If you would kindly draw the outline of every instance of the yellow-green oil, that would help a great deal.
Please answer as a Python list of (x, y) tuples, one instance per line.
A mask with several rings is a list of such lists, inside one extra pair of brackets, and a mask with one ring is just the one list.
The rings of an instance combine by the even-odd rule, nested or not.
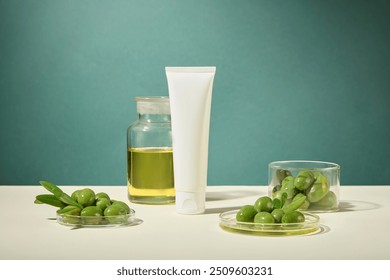
[(135, 203), (152, 204), (166, 204), (173, 203), (175, 200), (174, 179), (173, 170), (173, 153), (171, 148), (129, 148), (127, 155), (127, 168), (128, 196), (130, 201)]

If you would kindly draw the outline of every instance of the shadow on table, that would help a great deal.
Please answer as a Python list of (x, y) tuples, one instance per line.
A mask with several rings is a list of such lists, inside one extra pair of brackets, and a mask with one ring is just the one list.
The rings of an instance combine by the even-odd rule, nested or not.
[(340, 201), (339, 206), (339, 210), (335, 212), (345, 212), (358, 211), (362, 211), (373, 210), (381, 208), (381, 205), (376, 203), (365, 201)]
[(319, 231), (315, 232), (311, 234), (307, 234), (310, 235), (316, 235), (328, 233), (330, 230), (331, 229), (327, 226), (322, 224), (320, 224)]
[[(258, 190), (248, 190), (242, 191), (239, 190), (235, 191), (213, 192), (207, 192), (206, 195), (206, 201), (210, 202), (211, 201), (216, 201), (229, 200), (236, 199), (253, 196), (258, 197), (262, 195)], [(243, 205), (238, 205), (236, 206), (210, 208), (205, 210), (205, 214), (218, 214), (223, 212), (235, 210), (239, 209)]]
[[(254, 190), (249, 191), (245, 190), (247, 191), (234, 191), (214, 192), (207, 192), (206, 195), (206, 201), (214, 201), (227, 200), (240, 198), (252, 196), (262, 196), (261, 192)], [(267, 193), (263, 194), (266, 195), (266, 194)]]
[(239, 206), (223, 207), (214, 208), (210, 208), (205, 210), (204, 214), (218, 214), (229, 211), (241, 209), (239, 208), (243, 205)]
[(85, 226), (80, 225), (79, 227), (78, 225), (72, 226), (68, 226), (70, 230), (82, 229), (91, 228), (100, 228), (113, 229), (118, 228), (131, 227), (139, 225), (143, 223), (143, 220), (138, 218), (136, 218), (132, 220), (132, 221), (125, 224), (121, 224), (116, 226), (95, 226), (91, 225)]

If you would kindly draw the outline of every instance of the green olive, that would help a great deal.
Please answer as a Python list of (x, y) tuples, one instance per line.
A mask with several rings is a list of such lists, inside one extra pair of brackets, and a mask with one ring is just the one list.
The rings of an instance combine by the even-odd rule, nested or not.
[(274, 220), (276, 223), (280, 223), (284, 214), (284, 211), (282, 209), (278, 208), (279, 209), (274, 209), (271, 213), (272, 217), (273, 215)]
[(57, 213), (62, 215), (62, 220), (64, 223), (71, 224), (75, 224), (79, 223), (80, 219), (79, 217), (81, 210), (79, 207), (69, 205), (59, 210), (58, 209)]
[(109, 200), (110, 202), (110, 198), (108, 194), (104, 192), (98, 192), (100, 193), (96, 193), (95, 198), (97, 200), (102, 199), (100, 198), (105, 198)]
[(112, 204), (113, 205), (120, 207), (126, 210), (126, 214), (129, 214), (131, 211), (130, 207), (124, 202), (122, 201), (113, 201)]
[(81, 208), (80, 208), (76, 206), (68, 205), (64, 207), (64, 208), (57, 211), (58, 214), (61, 214), (62, 221), (65, 223), (70, 224), (78, 224), (80, 221), (79, 215), (80, 215)]
[(236, 220), (239, 222), (253, 222), (254, 220), (254, 216), (258, 213), (254, 207), (253, 205), (244, 205), (246, 206), (242, 206), (236, 215)]
[(99, 207), (95, 206), (88, 206), (84, 208), (83, 208), (80, 213), (80, 216), (103, 216), (103, 212)]
[(104, 211), (104, 216), (111, 216), (124, 215), (128, 214), (125, 208), (121, 207), (117, 205), (111, 204), (113, 205), (108, 206)]
[(104, 211), (107, 207), (111, 205), (110, 200), (104, 197), (101, 198), (96, 200), (96, 206), (103, 210)]
[(287, 193), (287, 199), (292, 199), (296, 192), (294, 185), (294, 177), (292, 176), (286, 176), (282, 182), (282, 186), (280, 190), (281, 193)]
[(80, 190), (77, 195), (77, 202), (84, 207), (93, 205), (95, 202), (95, 195), (94, 191), (88, 188), (87, 188)]
[(76, 190), (71, 194), (71, 198), (73, 198), (76, 202), (78, 198), (78, 196), (81, 190)]
[(266, 224), (273, 223), (275, 222), (273, 216), (268, 212), (260, 212), (256, 214), (254, 218), (254, 223)]
[(255, 201), (254, 207), (257, 212), (271, 212), (273, 209), (273, 205), (272, 200), (270, 197), (266, 196), (263, 196), (259, 198)]
[(301, 212), (297, 211), (293, 211), (283, 215), (282, 219), (282, 223), (300, 223), (305, 221), (305, 217)]
[(117, 205), (113, 205), (113, 204), (109, 206), (104, 210), (104, 214), (105, 218), (109, 223), (114, 224), (120, 224), (126, 222), (127, 218), (127, 216), (125, 216), (127, 213), (126, 209)]
[(275, 171), (277, 172), (276, 173), (277, 183), (280, 184), (287, 176), (291, 176), (292, 175), (290, 171), (288, 170), (279, 169)]
[(294, 180), (294, 185), (298, 190), (303, 191), (307, 189), (311, 186), (315, 179), (313, 173), (308, 171), (302, 171), (298, 173)]
[(321, 172), (313, 172), (313, 175), (316, 181), (320, 176), (324, 176), (323, 175)]
[(307, 198), (310, 203), (314, 203), (320, 201), (328, 192), (330, 188), (330, 187), (325, 176), (321, 175), (317, 179), (311, 188), (308, 189), (306, 194)]
[(93, 225), (99, 225), (102, 220), (103, 212), (99, 207), (95, 206), (87, 206), (81, 210), (80, 217), (81, 215), (81, 221), (86, 224)]
[(325, 196), (324, 198), (323, 198), (319, 201), (313, 204), (313, 208), (317, 209), (328, 210), (337, 208), (338, 205), (337, 198), (336, 194), (332, 191), (329, 191)]

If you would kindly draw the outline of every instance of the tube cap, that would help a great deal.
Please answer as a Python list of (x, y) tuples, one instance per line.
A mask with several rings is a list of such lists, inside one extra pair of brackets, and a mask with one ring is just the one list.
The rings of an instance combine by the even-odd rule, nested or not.
[(200, 214), (204, 212), (205, 210), (205, 193), (203, 192), (184, 192), (176, 191), (175, 201), (176, 205), (176, 212), (180, 214)]

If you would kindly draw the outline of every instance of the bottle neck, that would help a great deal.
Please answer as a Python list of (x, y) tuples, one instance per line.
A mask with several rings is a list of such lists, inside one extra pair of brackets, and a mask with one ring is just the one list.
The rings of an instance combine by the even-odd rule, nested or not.
[(169, 114), (142, 114), (138, 113), (138, 117), (140, 122), (149, 122), (147, 123), (157, 122), (161, 123), (166, 122), (171, 122), (171, 115)]

